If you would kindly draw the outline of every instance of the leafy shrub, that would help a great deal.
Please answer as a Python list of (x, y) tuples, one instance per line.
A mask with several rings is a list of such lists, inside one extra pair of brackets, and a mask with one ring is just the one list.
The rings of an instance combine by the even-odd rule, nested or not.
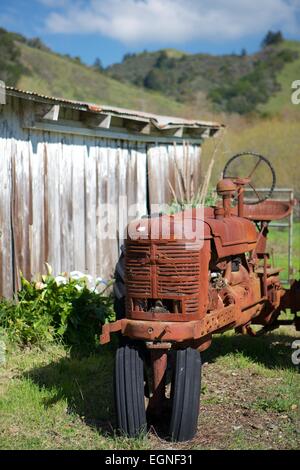
[(268, 31), (268, 32), (264, 38), (261, 45), (264, 48), (268, 46), (273, 45), (280, 44), (284, 39), (282, 34), (281, 31), (274, 32), (270, 31)]
[(37, 37), (30, 39), (26, 39), (26, 37), (24, 42), (29, 46), (40, 50), (47, 51), (51, 51), (51, 49), (45, 45), (39, 37)]
[(209, 188), (207, 194), (205, 198), (205, 202), (204, 203), (205, 207), (208, 207), (215, 206), (217, 202), (218, 196), (216, 190), (213, 188)]
[(20, 58), (20, 52), (18, 48), (15, 43), (15, 40), (19, 38), (12, 33), (7, 32), (4, 28), (0, 28), (0, 80), (2, 80), (10, 85), (16, 85), (22, 74), (29, 72), (22, 64)]
[(114, 316), (111, 297), (104, 292), (100, 293), (89, 290), (84, 280), (66, 279), (66, 283), (59, 283), (53, 275), (49, 274), (42, 277), (40, 282), (33, 281), (29, 282), (22, 275), (21, 280), (22, 287), (15, 300), (2, 300), (0, 304), (0, 327), (6, 331), (10, 339), (22, 345), (42, 344), (46, 342), (61, 341), (68, 345), (82, 349), (90, 349), (95, 347), (95, 338), (100, 332), (100, 324), (113, 320)]
[(221, 109), (231, 113), (235, 113), (244, 114), (252, 112), (256, 109), (259, 104), (266, 103), (273, 94), (280, 90), (280, 86), (276, 80), (276, 73), (282, 69), (286, 63), (291, 62), (297, 58), (297, 53), (286, 49), (279, 50), (275, 48), (269, 50), (265, 53), (261, 53), (260, 57), (255, 61), (251, 72), (233, 81), (227, 81), (221, 86), (213, 87), (207, 96)]
[[(174, 214), (181, 211), (199, 207), (200, 203), (200, 192), (193, 197), (189, 200), (183, 201), (173, 200), (170, 205), (169, 207), (168, 214)], [(214, 188), (209, 188), (206, 196), (204, 202), (204, 206), (207, 207), (215, 206), (217, 202), (218, 196)]]

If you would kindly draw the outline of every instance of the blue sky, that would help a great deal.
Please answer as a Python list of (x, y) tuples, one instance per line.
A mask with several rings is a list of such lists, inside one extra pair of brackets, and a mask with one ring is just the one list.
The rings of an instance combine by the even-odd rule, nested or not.
[(300, 0), (116, 0), (14, 0), (6, 1), (0, 0), (0, 26), (23, 34), (28, 37), (39, 37), (55, 51), (81, 57), (84, 62), (92, 64), (98, 56), (104, 65), (120, 61), (126, 52), (141, 52), (145, 49), (150, 51), (168, 47), (172, 47), (192, 53), (201, 52), (219, 54), (235, 52), (239, 53), (243, 47), (250, 53), (258, 49), (262, 38), (269, 29), (276, 30), (280, 29), (286, 38), (300, 40)]

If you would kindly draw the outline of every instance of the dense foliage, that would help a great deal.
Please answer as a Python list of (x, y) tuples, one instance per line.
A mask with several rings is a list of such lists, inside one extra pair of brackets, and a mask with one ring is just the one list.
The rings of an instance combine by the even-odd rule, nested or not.
[[(39, 38), (28, 39), (21, 35), (0, 29), (0, 79), (13, 86), (20, 83), (28, 89), (33, 89), (42, 93), (63, 95), (72, 99), (106, 102), (126, 107), (143, 107), (149, 111), (175, 115), (198, 114), (198, 107), (205, 111), (211, 111), (245, 114), (260, 111), (284, 89), (279, 73), (292, 65), (299, 63), (296, 44), (296, 50), (283, 40), (282, 33), (269, 31), (262, 42), (262, 49), (257, 53), (248, 55), (244, 48), (240, 53), (218, 56), (206, 54), (189, 54), (173, 49), (167, 49), (150, 53), (146, 51), (136, 54), (125, 54), (121, 63), (103, 68), (100, 58), (96, 58), (94, 64), (90, 66), (84, 65), (79, 57), (63, 56), (52, 52)], [(139, 86), (139, 90), (129, 87), (127, 83)], [(101, 74), (102, 85), (100, 93), (98, 83)], [(160, 94), (152, 94), (153, 90)], [(289, 73), (294, 76), (295, 71)], [(76, 81), (72, 82), (75, 75)]]
[(70, 346), (88, 349), (95, 347), (95, 340), (100, 332), (100, 325), (114, 318), (112, 299), (105, 292), (99, 293), (88, 288), (84, 280), (78, 280), (68, 279), (66, 283), (59, 283), (53, 275), (49, 274), (42, 277), (41, 281), (28, 281), (22, 277), (21, 279), (22, 287), (15, 300), (2, 300), (0, 304), (0, 326), (13, 341), (23, 345), (42, 344), (59, 340)]
[(282, 69), (285, 64), (293, 61), (297, 56), (292, 51), (283, 49), (278, 51), (276, 50), (269, 51), (254, 62), (252, 71), (234, 81), (229, 81), (222, 86), (213, 88), (207, 96), (222, 110), (229, 112), (235, 112), (241, 114), (249, 113), (255, 110), (259, 104), (266, 103), (273, 94), (280, 90), (280, 86), (276, 80), (276, 73)]
[(13, 86), (16, 85), (21, 75), (27, 72), (26, 68), (21, 64), (20, 59), (20, 53), (19, 49), (15, 43), (16, 37), (17, 35), (8, 32), (2, 28), (0, 28), (0, 79), (6, 83)]
[(215, 56), (204, 54), (195, 54), (191, 55), (168, 49), (151, 53), (144, 52), (140, 54), (127, 54), (124, 58), (122, 63), (113, 65), (106, 70), (114, 78), (166, 94), (182, 102), (193, 102), (200, 91), (206, 95), (219, 111), (232, 112), (243, 114), (256, 111), (259, 105), (267, 102), (280, 88), (276, 78), (278, 74), (286, 64), (297, 59), (298, 53), (284, 47), (281, 32), (275, 33), (269, 32), (263, 42), (263, 49), (256, 54), (248, 55), (244, 49), (238, 54)]
[(262, 47), (266, 47), (271, 45), (280, 44), (284, 39), (282, 34), (281, 31), (274, 32), (270, 31), (269, 30), (262, 42)]
[(12, 32), (9, 32), (3, 28), (0, 28), (0, 80), (11, 86), (16, 86), (18, 81), (22, 75), (30, 73), (28, 68), (24, 66), (21, 60), (21, 54), (19, 46), (18, 48), (18, 43), (22, 43), (34, 48), (46, 51), (51, 51), (38, 37), (29, 39), (20, 34)]

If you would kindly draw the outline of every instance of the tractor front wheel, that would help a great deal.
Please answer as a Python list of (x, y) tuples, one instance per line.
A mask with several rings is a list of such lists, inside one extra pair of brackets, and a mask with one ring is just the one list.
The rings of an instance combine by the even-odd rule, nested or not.
[(173, 379), (173, 390), (171, 391), (173, 398), (172, 411), (170, 427), (170, 434), (173, 441), (186, 441), (191, 439), (196, 435), (199, 411), (199, 407), (201, 384), (201, 359), (200, 354), (197, 350), (190, 348), (176, 351), (176, 362)]
[(118, 429), (124, 434), (130, 437), (135, 437), (144, 432), (147, 427), (145, 407), (145, 400), (144, 361), (142, 355), (142, 351), (137, 347), (130, 345), (125, 345), (118, 348), (116, 355), (115, 368), (115, 395), (116, 411), (118, 423)]
[[(147, 430), (146, 411), (146, 396), (151, 396), (145, 391), (149, 385), (144, 365), (145, 358), (143, 349), (137, 345), (130, 343), (118, 348), (116, 356), (115, 369), (115, 398), (118, 429), (124, 434), (130, 437), (136, 437)], [(201, 383), (201, 361), (200, 354), (196, 349), (188, 348), (175, 351), (175, 362), (173, 366), (170, 395), (171, 412), (169, 416), (170, 423), (169, 432), (172, 441), (188, 441), (195, 436), (197, 429)], [(161, 384), (152, 394), (150, 401), (155, 416), (158, 410), (161, 418), (166, 397)], [(159, 395), (161, 401), (157, 401)]]

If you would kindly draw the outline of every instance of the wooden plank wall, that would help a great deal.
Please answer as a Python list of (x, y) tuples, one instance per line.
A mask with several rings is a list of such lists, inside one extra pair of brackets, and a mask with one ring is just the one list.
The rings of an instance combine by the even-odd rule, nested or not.
[[(8, 103), (0, 109), (0, 295), (9, 297), (20, 286), (19, 271), (23, 272), (28, 279), (39, 273), (45, 272), (45, 261), (51, 265), (55, 274), (77, 270), (108, 279), (113, 273), (126, 224), (129, 220), (147, 213), (147, 158), (148, 162), (149, 202), (165, 202), (171, 199), (167, 179), (171, 180), (176, 188), (174, 172), (174, 154), (180, 166), (188, 165), (185, 171), (191, 169), (192, 179), (196, 181), (199, 175), (199, 146), (150, 145), (141, 143), (40, 131), (30, 131), (22, 128), (23, 104), (20, 99), (8, 97)], [(103, 238), (102, 233), (107, 223), (107, 214), (115, 220), (114, 239)], [(118, 210), (120, 196), (127, 199), (128, 207), (132, 205), (130, 216), (126, 219), (126, 208)], [(110, 204), (107, 211), (103, 210), (103, 204)]]
[[(190, 194), (196, 194), (201, 183), (200, 161), (201, 155), (201, 147), (198, 145), (191, 145), (184, 141), (183, 145), (173, 144), (166, 145), (160, 144), (148, 146), (148, 175), (150, 200), (152, 204), (170, 204), (174, 198), (170, 185), (173, 189), (178, 199), (182, 198), (182, 191), (184, 196)], [(185, 191), (180, 190), (180, 185), (179, 180), (182, 176), (184, 183)], [(152, 212), (158, 212), (157, 208), (153, 208)]]

